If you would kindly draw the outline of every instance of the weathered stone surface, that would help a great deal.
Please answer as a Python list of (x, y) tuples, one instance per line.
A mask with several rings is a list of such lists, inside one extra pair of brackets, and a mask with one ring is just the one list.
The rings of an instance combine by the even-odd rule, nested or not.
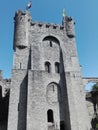
[(62, 26), (58, 25), (42, 23), (35, 22), (34, 24), (31, 20), (31, 17), (28, 11), (23, 12), (19, 10), (15, 15), (15, 21), (14, 50), (14, 54), (12, 75), (10, 89), (9, 113), (8, 118), (8, 130), (61, 130), (90, 130), (91, 126), (90, 125), (90, 121), (88, 115), (83, 86), (83, 82), (81, 73), (81, 69), (79, 63), (77, 55), (76, 45), (75, 41), (74, 22), (72, 18), (63, 18), (63, 22)]

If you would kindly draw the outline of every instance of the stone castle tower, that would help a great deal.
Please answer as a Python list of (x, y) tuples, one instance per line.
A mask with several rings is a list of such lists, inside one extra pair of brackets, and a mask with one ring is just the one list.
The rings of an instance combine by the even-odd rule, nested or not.
[(14, 20), (15, 20), (14, 44), (13, 49), (14, 47), (14, 60), (10, 90), (9, 112), (8, 119), (8, 130), (90, 130), (90, 122), (88, 116), (83, 87), (83, 82), (81, 74), (81, 69), (79, 64), (77, 55), (75, 38), (74, 25), (74, 21), (71, 17), (63, 16), (62, 25), (57, 25), (34, 22), (36, 23), (32, 23), (32, 18), (28, 11), (24, 11), (20, 11), (20, 10), (16, 12)]

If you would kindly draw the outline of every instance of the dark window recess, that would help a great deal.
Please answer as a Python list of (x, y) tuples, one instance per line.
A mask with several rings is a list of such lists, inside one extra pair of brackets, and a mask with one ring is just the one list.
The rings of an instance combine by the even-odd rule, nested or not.
[(21, 68), (21, 62), (20, 64), (20, 70)]
[(54, 86), (55, 85), (52, 85), (53, 89), (53, 93), (55, 91)]
[(53, 114), (53, 110), (49, 109), (47, 112), (47, 121), (53, 123), (54, 121)]
[(57, 43), (59, 45), (60, 44), (58, 39), (56, 37), (50, 36), (48, 36), (44, 38), (43, 41), (51, 41)]
[(51, 64), (49, 62), (45, 62), (45, 71), (49, 73), (50, 73), (50, 68)]
[(50, 41), (50, 47), (54, 46), (52, 45), (52, 41)]
[(60, 64), (57, 62), (55, 62), (55, 72), (58, 73), (60, 72)]
[(60, 130), (65, 130), (65, 125), (64, 121), (60, 121)]

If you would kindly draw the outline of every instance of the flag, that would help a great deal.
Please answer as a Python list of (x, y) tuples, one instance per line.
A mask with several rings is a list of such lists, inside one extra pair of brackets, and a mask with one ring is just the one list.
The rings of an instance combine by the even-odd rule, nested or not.
[(26, 9), (27, 11), (30, 7), (31, 9), (32, 1), (31, 1), (27, 4)]

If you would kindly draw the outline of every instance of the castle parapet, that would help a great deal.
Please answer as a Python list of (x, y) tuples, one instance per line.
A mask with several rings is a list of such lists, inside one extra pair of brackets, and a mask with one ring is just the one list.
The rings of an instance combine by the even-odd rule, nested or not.
[(32, 21), (31, 26), (36, 26), (40, 28), (46, 28), (47, 30), (47, 28), (55, 30), (57, 29), (58, 30), (63, 30), (64, 27), (59, 25), (60, 24), (47, 23), (40, 23), (36, 21), (37, 22), (33, 22)]

